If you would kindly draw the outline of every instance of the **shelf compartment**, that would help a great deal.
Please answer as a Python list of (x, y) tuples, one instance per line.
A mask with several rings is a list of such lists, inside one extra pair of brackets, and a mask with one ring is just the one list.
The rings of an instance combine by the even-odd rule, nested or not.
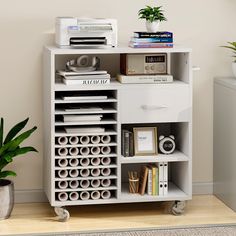
[(56, 109), (55, 112), (56, 115), (71, 114), (98, 114), (117, 113), (117, 110), (113, 108), (107, 108), (102, 110), (96, 111), (66, 111), (63, 109)]
[(173, 154), (166, 155), (164, 154), (160, 154), (153, 156), (142, 156), (124, 157), (122, 155), (120, 160), (122, 164), (137, 163), (147, 163), (164, 162), (175, 162), (188, 161), (190, 160), (188, 156), (181, 152), (176, 150)]
[(75, 126), (88, 125), (98, 125), (113, 124), (117, 124), (117, 121), (113, 119), (104, 119), (100, 121), (91, 121), (83, 122), (85, 121), (81, 122), (67, 122), (57, 121), (55, 122), (55, 126), (73, 126), (77, 125)]
[(57, 97), (54, 101), (55, 104), (66, 104), (81, 103), (85, 104), (86, 103), (108, 103), (117, 102), (117, 99), (113, 98), (109, 98), (105, 100), (94, 99), (92, 100), (93, 99), (89, 100), (65, 100), (58, 98)]
[(85, 177), (79, 177), (71, 178), (73, 177), (61, 178), (55, 178), (55, 181), (63, 181), (78, 180), (87, 180), (100, 179), (98, 180), (103, 179), (117, 179), (117, 176), (115, 175), (112, 175), (108, 176), (99, 176), (95, 177), (91, 176)]
[(103, 144), (105, 143), (91, 144), (93, 143), (85, 144), (77, 144), (73, 145), (69, 144), (63, 145), (55, 145), (55, 148), (61, 148), (66, 147), (64, 148), (69, 147), (67, 148), (74, 147), (96, 147), (111, 146), (117, 146), (117, 143), (115, 142), (110, 142), (112, 143)]
[(94, 191), (99, 190), (97, 191), (108, 190), (117, 190), (117, 186), (111, 186), (107, 187), (101, 187), (95, 188), (91, 187), (82, 189), (84, 188), (69, 189), (71, 188), (65, 189), (57, 189), (56, 187), (55, 192), (72, 192), (76, 191), (74, 192), (81, 191), (79, 192), (84, 191)]
[(80, 169), (96, 169), (111, 168), (109, 169), (113, 168), (117, 168), (117, 165), (102, 165), (94, 166), (88, 165), (90, 166), (85, 166), (69, 167), (55, 167), (55, 170), (65, 170)]
[(117, 135), (117, 132), (112, 129), (106, 129), (106, 131), (104, 132), (98, 132), (84, 133), (80, 132), (82, 133), (68, 133), (63, 129), (59, 130), (58, 129), (55, 133), (55, 137), (66, 136), (85, 136), (89, 135), (87, 136), (102, 135)]
[(81, 158), (87, 158), (102, 157), (107, 157), (116, 158), (117, 156), (117, 154), (115, 153), (111, 153), (109, 154), (105, 155), (107, 154), (92, 155), (88, 155), (84, 156), (80, 155), (74, 156), (55, 156), (55, 159), (70, 159), (74, 158), (72, 159), (76, 158), (80, 159)]

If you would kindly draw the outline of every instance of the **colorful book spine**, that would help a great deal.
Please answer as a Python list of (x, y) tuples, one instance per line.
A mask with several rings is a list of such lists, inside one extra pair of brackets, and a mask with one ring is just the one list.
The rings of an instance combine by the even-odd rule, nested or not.
[(159, 195), (159, 170), (157, 166), (156, 169), (156, 195)]
[(147, 189), (147, 193), (148, 195), (152, 195), (152, 168), (150, 167), (148, 167), (148, 174)]
[(173, 43), (138, 43), (130, 42), (129, 45), (130, 47), (135, 48), (173, 48)]
[(154, 166), (152, 166), (152, 195), (156, 195), (156, 167)]
[(76, 80), (72, 80), (64, 79), (63, 77), (63, 83), (67, 85), (95, 85), (102, 84), (100, 85), (106, 84), (110, 84), (110, 79), (84, 79)]
[(173, 38), (138, 38), (132, 37), (131, 40), (131, 42), (138, 43), (173, 43)]
[(173, 34), (174, 33), (165, 31), (162, 31), (158, 32), (134, 32), (134, 37), (141, 38), (173, 38)]

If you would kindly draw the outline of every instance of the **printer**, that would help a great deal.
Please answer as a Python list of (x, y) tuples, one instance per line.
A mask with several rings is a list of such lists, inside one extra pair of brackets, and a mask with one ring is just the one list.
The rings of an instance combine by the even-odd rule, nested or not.
[(56, 17), (56, 45), (61, 48), (88, 48), (113, 47), (117, 47), (117, 22), (115, 19), (89, 18), (62, 17), (61, 17)]

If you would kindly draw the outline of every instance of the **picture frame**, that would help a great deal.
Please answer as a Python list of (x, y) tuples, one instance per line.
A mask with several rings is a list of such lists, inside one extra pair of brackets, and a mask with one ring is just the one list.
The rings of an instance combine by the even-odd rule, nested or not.
[(134, 138), (134, 154), (138, 156), (143, 155), (156, 155), (158, 154), (157, 139), (157, 127), (136, 127), (138, 128), (133, 128)]

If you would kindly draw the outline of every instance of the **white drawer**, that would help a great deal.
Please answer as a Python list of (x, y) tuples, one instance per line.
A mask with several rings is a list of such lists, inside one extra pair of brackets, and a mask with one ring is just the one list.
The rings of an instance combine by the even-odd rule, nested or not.
[(120, 97), (120, 101), (121, 123), (145, 123), (168, 122), (180, 122), (189, 121), (191, 112), (190, 95), (190, 91), (188, 86), (165, 86), (155, 87), (145, 86), (126, 87), (121, 89)]

